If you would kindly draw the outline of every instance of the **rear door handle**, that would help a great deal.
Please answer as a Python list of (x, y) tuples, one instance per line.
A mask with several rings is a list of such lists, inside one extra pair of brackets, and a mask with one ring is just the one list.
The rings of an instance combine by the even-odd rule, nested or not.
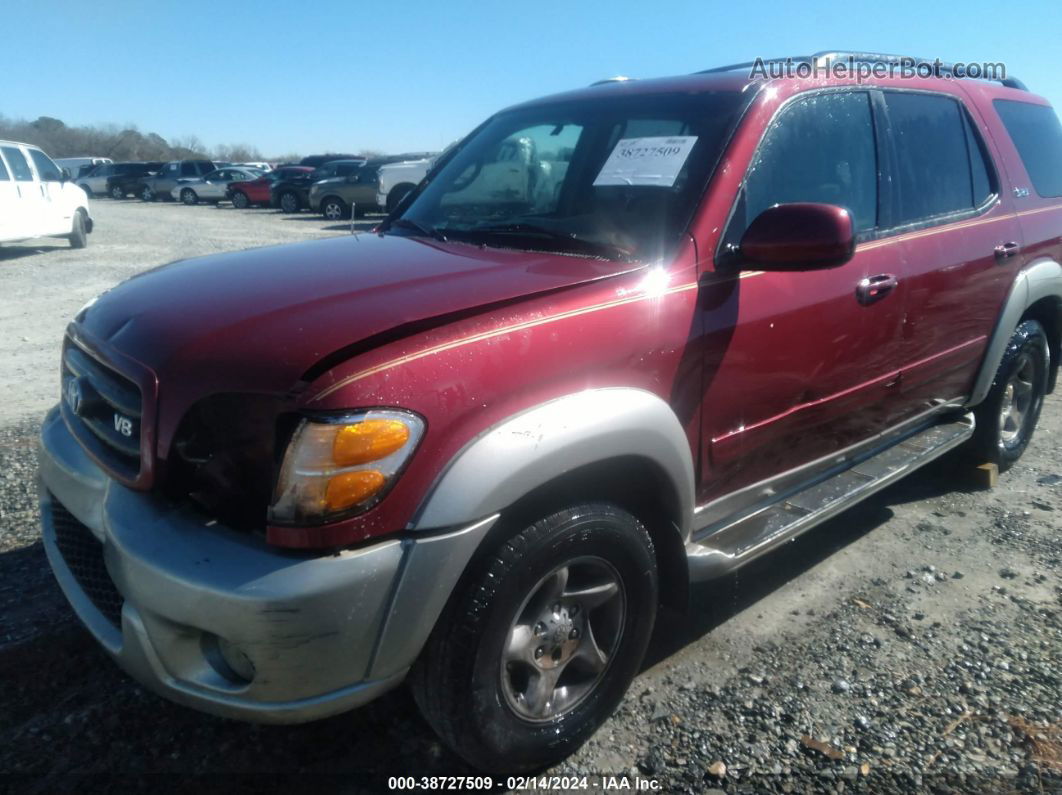
[(1021, 247), (1017, 242), (1008, 242), (995, 246), (994, 253), (997, 262), (1002, 262), (1020, 253)]
[(856, 291), (857, 298), (861, 304), (867, 305), (882, 299), (892, 292), (899, 284), (897, 277), (892, 274), (880, 274), (863, 279), (857, 286)]

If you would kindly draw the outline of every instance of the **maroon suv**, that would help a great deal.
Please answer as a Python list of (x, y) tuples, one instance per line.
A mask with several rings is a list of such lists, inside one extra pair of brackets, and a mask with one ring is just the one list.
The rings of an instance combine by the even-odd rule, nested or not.
[(408, 679), (427, 719), (452, 748), (485, 771), (537, 769), (570, 753), (615, 709), (641, 664), (659, 604), (685, 605), (691, 584), (732, 571), (955, 447), (1005, 467), (1022, 455), (1057, 376), (1062, 325), (1062, 127), (1047, 103), (1010, 78), (1002, 84), (948, 77), (858, 80), (831, 72), (803, 79), (757, 79), (743, 66), (674, 78), (608, 83), (519, 105), (496, 114), (445, 155), (416, 191), (375, 233), (187, 260), (138, 276), (100, 296), (71, 322), (62, 351), (62, 398), (41, 429), (43, 541), (57, 578), (80, 618), (122, 667), (155, 691), (192, 707), (253, 721), (305, 721), (356, 707)]

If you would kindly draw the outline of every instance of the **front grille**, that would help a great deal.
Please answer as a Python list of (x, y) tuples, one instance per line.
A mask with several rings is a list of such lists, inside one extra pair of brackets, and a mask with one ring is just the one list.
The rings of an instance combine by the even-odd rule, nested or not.
[(120, 627), (123, 598), (111, 579), (104, 562), (103, 545), (90, 530), (53, 498), (50, 504), (51, 518), (57, 546), (67, 566), (82, 589), (96, 608), (116, 627)]
[(62, 409), (64, 417), (83, 444), (117, 474), (129, 479), (135, 478), (140, 471), (141, 394), (136, 384), (102, 364), (69, 342), (63, 354), (62, 383)]

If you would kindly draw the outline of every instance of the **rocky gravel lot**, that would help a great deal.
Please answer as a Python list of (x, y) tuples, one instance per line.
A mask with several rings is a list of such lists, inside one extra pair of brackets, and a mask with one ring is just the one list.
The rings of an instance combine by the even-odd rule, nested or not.
[[(622, 707), (581, 751), (549, 773), (586, 778), (590, 791), (602, 788), (602, 774), (655, 783), (664, 792), (1062, 792), (1062, 395), (1049, 398), (1036, 438), (1023, 460), (990, 491), (977, 482), (972, 464), (953, 454), (733, 576), (694, 591), (691, 615), (662, 614), (646, 667)], [(201, 715), (144, 692), (115, 667), (76, 622), (48, 572), (36, 527), (34, 434), (44, 410), (55, 401), (58, 344), (66, 321), (86, 299), (123, 277), (180, 256), (345, 232), (314, 217), (97, 201), (94, 206), (99, 228), (86, 251), (68, 251), (64, 244), (0, 248), (0, 642), (0, 787), (22, 792), (153, 789), (212, 791), (272, 790), (284, 786), (357, 792), (386, 790), (388, 775), (473, 774), (439, 745), (401, 689), (355, 713), (300, 727), (258, 727)]]

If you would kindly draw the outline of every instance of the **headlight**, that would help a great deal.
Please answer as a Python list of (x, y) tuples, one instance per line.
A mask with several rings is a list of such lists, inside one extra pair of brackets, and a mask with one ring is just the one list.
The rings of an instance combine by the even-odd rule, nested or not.
[(362, 512), (376, 504), (386, 493), (408, 460), (423, 434), (424, 421), (410, 412), (391, 410), (371, 410), (335, 418), (301, 420), (285, 453), (270, 510), (270, 520), (279, 524), (309, 523), (317, 524)]

